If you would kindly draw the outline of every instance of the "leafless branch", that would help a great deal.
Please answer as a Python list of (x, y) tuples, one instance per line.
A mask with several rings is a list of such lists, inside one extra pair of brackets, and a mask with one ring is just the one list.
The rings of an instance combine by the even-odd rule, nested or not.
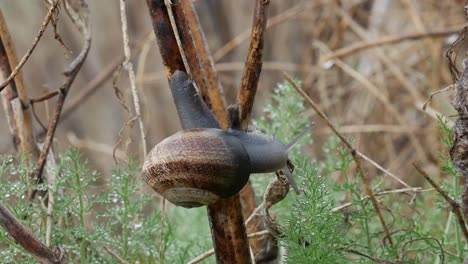
[[(74, 80), (85, 60), (89, 51), (91, 42), (91, 30), (89, 20), (89, 9), (86, 0), (80, 0), (75, 4), (78, 6), (72, 6), (65, 0), (65, 7), (72, 20), (83, 36), (83, 46), (78, 56), (72, 61), (64, 72), (65, 78), (64, 82), (58, 90), (58, 99), (56, 105), (55, 111), (49, 123), (49, 126), (47, 131), (43, 149), (39, 157), (39, 161), (36, 165), (32, 174), (35, 181), (40, 181), (42, 173), (50, 147), (51, 147), (56, 128), (62, 111), (64, 102), (71, 86)], [(30, 201), (34, 198), (36, 191), (34, 189), (27, 194), (26, 201)]]

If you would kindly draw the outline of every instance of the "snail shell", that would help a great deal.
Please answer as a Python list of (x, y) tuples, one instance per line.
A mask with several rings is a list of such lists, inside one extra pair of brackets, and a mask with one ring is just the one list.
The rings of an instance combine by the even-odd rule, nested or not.
[(248, 180), (250, 173), (250, 159), (241, 141), (224, 130), (216, 129), (191, 129), (181, 131), (167, 138), (154, 147), (147, 157), (143, 165), (144, 180), (157, 192), (174, 204), (188, 208), (211, 204), (222, 198), (232, 196), (241, 190)]

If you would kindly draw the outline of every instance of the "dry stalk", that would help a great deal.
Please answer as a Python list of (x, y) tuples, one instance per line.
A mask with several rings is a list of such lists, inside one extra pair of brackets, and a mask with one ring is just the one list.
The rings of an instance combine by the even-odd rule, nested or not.
[[(26, 90), (23, 81), (22, 75), (19, 71), (16, 76), (11, 81), (7, 90), (1, 94), (4, 99), (4, 105), (7, 115), (8, 122), (15, 146), (16, 148), (16, 142), (19, 146), (19, 151), (28, 154), (28, 158), (27, 163), (34, 163), (38, 160), (39, 152), (35, 140), (32, 119), (32, 113)], [(18, 62), (9, 31), (6, 23), (4, 20), (3, 15), (0, 10), (0, 67), (4, 76), (8, 76), (12, 74), (11, 69), (17, 66)], [(13, 103), (17, 100), (20, 107), (13, 111)]]
[(366, 192), (370, 199), (376, 213), (379, 218), (385, 234), (390, 244), (393, 245), (393, 241), (391, 235), (381, 211), (373, 190), (370, 183), (370, 180), (364, 172), (362, 168), (361, 161), (359, 156), (356, 150), (346, 138), (339, 133), (335, 126), (328, 118), (318, 107), (312, 100), (294, 81), (287, 73), (283, 73), (285, 78), (296, 90), (305, 100), (309, 105), (326, 123), (338, 137), (346, 147), (349, 151), (356, 165), (356, 168), (362, 180), (366, 190)]
[[(238, 194), (226, 199), (222, 199), (218, 202), (208, 207), (208, 213), (214, 246), (216, 250), (217, 258), (220, 263), (251, 263), (245, 228), (243, 224), (241, 206)], [(160, 52), (165, 69), (167, 78), (171, 79), (172, 74), (177, 70), (187, 72), (176, 41), (167, 9), (163, 0), (147, 0), (149, 11)], [(222, 127), (227, 128), (228, 123), (221, 123)], [(180, 5), (174, 5), (173, 8), (180, 8)], [(217, 116), (218, 120), (222, 122), (221, 118)], [(204, 66), (209, 68), (209, 65)]]
[(127, 26), (127, 18), (126, 13), (125, 0), (120, 0), (120, 8), (122, 28), (123, 42), (125, 58), (123, 65), (128, 72), (129, 76), (131, 89), (133, 97), (135, 112), (138, 117), (138, 123), (139, 125), (142, 144), (142, 149), (143, 153), (142, 157), (145, 157), (147, 153), (147, 149), (146, 138), (145, 130), (141, 113), (140, 99), (139, 98), (138, 91), (136, 85), (136, 80), (132, 62), (130, 61), (131, 57), (131, 53), (130, 49), (128, 33)]
[(215, 250), (213, 249), (211, 249), (203, 253), (191, 260), (186, 263), (189, 264), (195, 264), (199, 263), (203, 260), (207, 258), (215, 253)]
[(241, 112), (240, 118), (241, 129), (247, 129), (249, 123), (259, 79), (262, 66), (262, 60), (264, 40), (264, 34), (266, 27), (268, 8), (270, 1), (266, 0), (257, 0), (255, 6), (254, 13), (254, 17), (251, 34), (251, 40), (247, 56), (238, 96), (238, 100)]

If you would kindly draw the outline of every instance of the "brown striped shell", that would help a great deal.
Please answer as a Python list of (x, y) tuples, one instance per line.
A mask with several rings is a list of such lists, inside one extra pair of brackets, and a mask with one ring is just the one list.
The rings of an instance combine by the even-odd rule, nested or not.
[(220, 129), (192, 129), (181, 131), (167, 138), (154, 147), (147, 156), (143, 165), (144, 180), (157, 192), (174, 204), (188, 208), (211, 204), (222, 198), (226, 198), (239, 192), (246, 183), (250, 174), (250, 161), (247, 152), (239, 139)]

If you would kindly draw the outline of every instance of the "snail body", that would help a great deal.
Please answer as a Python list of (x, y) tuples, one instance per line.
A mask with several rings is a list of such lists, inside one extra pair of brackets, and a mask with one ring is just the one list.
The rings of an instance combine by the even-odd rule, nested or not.
[(289, 144), (284, 144), (276, 138), (270, 138), (258, 131), (245, 131), (234, 129), (222, 130), (211, 112), (206, 106), (186, 74), (178, 71), (173, 76), (170, 83), (172, 92), (183, 130), (163, 140), (150, 151), (143, 164), (143, 172), (145, 181), (157, 192), (176, 205), (189, 208), (212, 204), (220, 199), (229, 197), (239, 192), (247, 182), (251, 173), (264, 173), (282, 170), (290, 180), (294, 189), (298, 192), (287, 167), (288, 154), (299, 138), (306, 134), (309, 130), (305, 131)]
[(222, 198), (230, 197), (240, 191), (248, 180), (251, 173), (260, 173), (273, 172), (286, 166), (288, 156), (286, 146), (278, 140), (272, 140), (262, 134), (233, 130), (227, 131), (215, 128), (198, 128), (181, 131), (165, 139), (152, 149), (144, 162), (143, 169), (145, 181), (157, 192), (176, 205), (187, 207), (194, 207), (211, 204)]

